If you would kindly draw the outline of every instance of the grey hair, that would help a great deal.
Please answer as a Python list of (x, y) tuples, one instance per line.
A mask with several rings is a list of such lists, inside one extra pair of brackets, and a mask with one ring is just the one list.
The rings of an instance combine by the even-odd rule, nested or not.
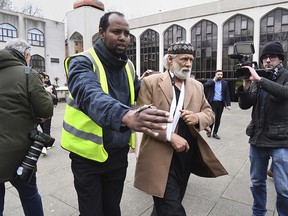
[(166, 54), (165, 56), (164, 54), (163, 61), (163, 66), (167, 71), (168, 67), (168, 54)]
[(10, 40), (5, 43), (5, 49), (14, 49), (18, 51), (25, 56), (26, 53), (30, 54), (31, 50), (31, 46), (26, 40), (19, 38), (14, 38)]
[(178, 55), (176, 54), (165, 54), (163, 58), (163, 66), (167, 71), (169, 68), (168, 62), (168, 58), (170, 55), (173, 59), (174, 58)]

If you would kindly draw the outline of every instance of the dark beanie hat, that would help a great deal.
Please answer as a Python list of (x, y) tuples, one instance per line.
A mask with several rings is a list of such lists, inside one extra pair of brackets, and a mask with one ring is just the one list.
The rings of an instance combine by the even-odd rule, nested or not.
[(283, 61), (285, 57), (284, 51), (282, 46), (280, 42), (276, 41), (278, 42), (271, 42), (265, 45), (262, 50), (260, 58), (261, 63), (263, 61), (263, 57), (266, 55), (275, 55), (279, 57), (279, 59), (281, 59)]

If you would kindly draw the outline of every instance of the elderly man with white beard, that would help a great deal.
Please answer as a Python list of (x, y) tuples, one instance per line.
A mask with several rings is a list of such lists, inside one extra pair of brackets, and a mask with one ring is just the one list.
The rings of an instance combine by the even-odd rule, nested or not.
[(173, 117), (173, 122), (167, 125), (167, 130), (159, 131), (159, 136), (155, 138), (144, 134), (141, 143), (139, 155), (137, 161), (134, 186), (139, 189), (153, 196), (154, 204), (152, 215), (165, 216), (186, 215), (182, 202), (185, 193), (188, 180), (195, 167), (199, 167), (198, 163), (194, 161), (195, 156), (199, 155), (198, 140), (199, 135), (203, 139), (198, 132), (204, 129), (214, 122), (214, 116), (211, 107), (205, 98), (203, 85), (194, 79), (190, 78), (194, 51), (192, 45), (186, 42), (176, 42), (169, 47), (168, 54), (164, 58), (164, 66), (167, 70), (163, 73), (149, 76), (143, 79), (137, 101), (137, 106), (142, 106), (146, 104), (152, 104), (158, 108), (170, 112), (170, 116)]

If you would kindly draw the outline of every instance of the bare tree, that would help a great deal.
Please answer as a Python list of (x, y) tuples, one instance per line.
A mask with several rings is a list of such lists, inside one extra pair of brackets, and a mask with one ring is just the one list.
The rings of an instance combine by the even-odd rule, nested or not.
[(30, 3), (25, 3), (25, 4), (22, 8), (20, 12), (21, 12), (28, 15), (42, 17), (42, 13), (41, 15), (42, 10), (37, 6), (35, 6)]
[(0, 8), (2, 9), (11, 10), (12, 9), (12, 5), (11, 0), (0, 0)]

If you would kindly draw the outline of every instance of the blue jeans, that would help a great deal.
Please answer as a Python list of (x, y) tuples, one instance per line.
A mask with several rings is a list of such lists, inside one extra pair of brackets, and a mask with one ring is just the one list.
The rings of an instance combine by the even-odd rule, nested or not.
[[(38, 192), (38, 190), (36, 182), (36, 177), (34, 173), (34, 175), (29, 183), (25, 182), (18, 178), (13, 179), (13, 180), (9, 182), (17, 189), (22, 205), (25, 215), (26, 216), (42, 216), (44, 215), (43, 210), (41, 198)], [(4, 215), (3, 214), (4, 208), (5, 186), (5, 183), (0, 183), (0, 216)]]
[(268, 164), (271, 157), (272, 159), (272, 163), (273, 175), (274, 183), (277, 195), (276, 206), (279, 216), (288, 216), (288, 168), (288, 148), (273, 148), (255, 147), (254, 145), (250, 145), (250, 157), (251, 167), (250, 165), (251, 189), (252, 195), (254, 200), (252, 210), (253, 216), (264, 216), (267, 210), (266, 208), (267, 194), (266, 185)]

